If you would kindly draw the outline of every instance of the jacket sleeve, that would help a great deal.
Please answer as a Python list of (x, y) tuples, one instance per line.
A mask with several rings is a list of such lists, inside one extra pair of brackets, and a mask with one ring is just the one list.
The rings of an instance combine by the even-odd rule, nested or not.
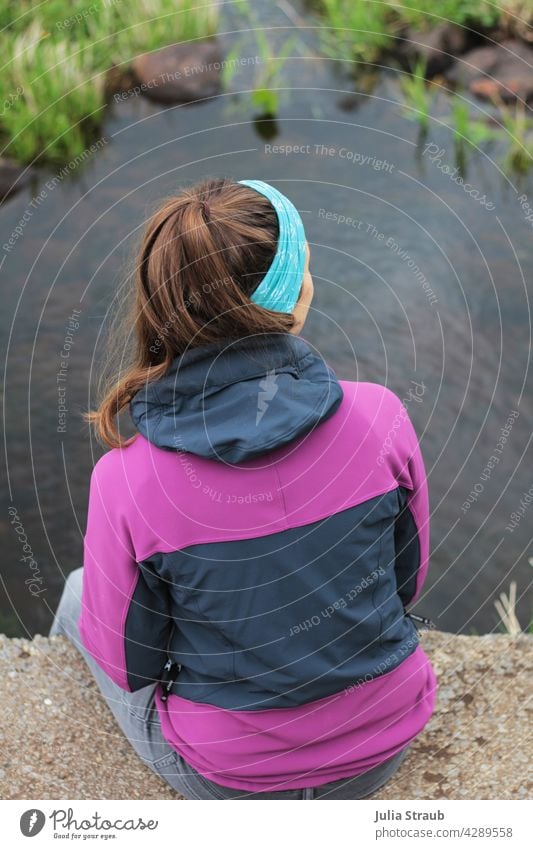
[(117, 469), (117, 454), (110, 452), (97, 463), (91, 477), (87, 526), (84, 542), (83, 584), (79, 628), (83, 645), (100, 666), (119, 687), (130, 692), (137, 690), (159, 679), (167, 658), (167, 649), (172, 620), (169, 615), (168, 591), (165, 584), (145, 565), (138, 565), (124, 512), (128, 495), (127, 482), (120, 483), (124, 468)]
[(401, 423), (397, 437), (395, 465), (399, 489), (400, 511), (395, 524), (395, 568), (398, 595), (405, 607), (414, 603), (419, 597), (428, 571), (430, 538), (429, 529), (430, 524), (428, 487), (424, 463), (418, 439), (405, 407), (398, 398), (399, 411), (397, 415)]

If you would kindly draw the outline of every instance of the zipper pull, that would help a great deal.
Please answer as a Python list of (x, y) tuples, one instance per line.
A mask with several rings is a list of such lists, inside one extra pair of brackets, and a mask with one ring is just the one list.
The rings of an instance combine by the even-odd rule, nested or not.
[(430, 619), (426, 617), (421, 616), (407, 611), (405, 615), (413, 621), (418, 630), (416, 623), (420, 623), (421, 626), (429, 630), (435, 630), (436, 626), (434, 622)]
[(162, 687), (162, 691), (160, 697), (162, 702), (167, 702), (170, 691), (176, 680), (181, 669), (181, 665), (178, 663), (173, 663), (169, 657), (163, 669), (164, 675), (160, 682)]

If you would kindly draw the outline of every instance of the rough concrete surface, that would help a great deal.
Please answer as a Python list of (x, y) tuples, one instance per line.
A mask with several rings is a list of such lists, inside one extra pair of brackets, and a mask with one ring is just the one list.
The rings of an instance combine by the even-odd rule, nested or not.
[[(8, 639), (0, 635), (0, 674), (2, 682), (0, 725), (0, 797), (6, 799), (181, 799), (165, 783), (141, 763), (120, 732), (77, 651), (63, 638)], [(424, 632), (421, 642), (432, 659), (440, 684), (436, 711), (396, 774), (373, 799), (517, 799), (530, 797), (532, 786), (531, 698), (533, 686), (533, 638), (524, 635), (514, 639), (504, 635), (460, 636), (439, 632)]]

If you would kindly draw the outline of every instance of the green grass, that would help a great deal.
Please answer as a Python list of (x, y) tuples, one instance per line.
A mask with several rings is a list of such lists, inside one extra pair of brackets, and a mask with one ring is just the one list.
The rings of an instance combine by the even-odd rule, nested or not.
[(84, 151), (94, 138), (101, 122), (105, 105), (104, 83), (106, 71), (114, 65), (127, 66), (139, 52), (149, 52), (170, 43), (193, 40), (211, 35), (215, 32), (218, 20), (216, 7), (201, 6), (199, 0), (120, 0), (44, 0), (21, 0), (15, 5), (9, 0), (0, 0), (0, 43), (4, 64), (0, 85), (0, 139), (4, 154), (24, 163), (33, 161), (37, 158), (51, 162), (67, 161)]
[(401, 77), (400, 81), (400, 85), (404, 100), (404, 113), (409, 120), (417, 121), (424, 134), (429, 130), (430, 112), (435, 98), (435, 94), (426, 80), (425, 73), (426, 64), (424, 60), (419, 60), (413, 69), (412, 73)]
[(393, 20), (390, 9), (386, 3), (361, 0), (318, 0), (314, 5), (320, 13), (323, 25), (320, 32), (324, 51), (329, 57), (351, 62), (375, 62), (394, 42)]
[(119, 6), (117, 15), (122, 30), (117, 37), (117, 43), (124, 49), (124, 54), (132, 56), (140, 51), (149, 52), (170, 43), (200, 39), (215, 34), (218, 22), (218, 11), (214, 5), (208, 6), (208, 0), (200, 0), (136, 0), (132, 3), (124, 0)]
[(457, 147), (461, 147), (465, 145), (475, 148), (488, 141), (495, 140), (501, 136), (497, 129), (487, 124), (486, 121), (474, 118), (471, 114), (471, 105), (466, 101), (458, 97), (454, 97), (451, 101), (451, 110), (449, 124), (452, 130), (455, 143)]
[(107, 47), (107, 55), (121, 30), (128, 30), (125, 44), (151, 50), (170, 42), (200, 38), (215, 32), (218, 20), (218, 13), (215, 5), (199, 0), (135, 0), (134, 4), (126, 0), (34, 0), (20, 0), (15, 5), (9, 0), (0, 0), (0, 29), (19, 34), (25, 31), (33, 21), (38, 20), (44, 32), (65, 37), (74, 42), (104, 39), (110, 43)]
[[(5, 64), (0, 79), (0, 141), (3, 153), (25, 164), (39, 159), (54, 163), (66, 162), (82, 153), (98, 135), (105, 107), (105, 72), (117, 64), (125, 70), (138, 53), (152, 51), (170, 43), (200, 39), (215, 33), (219, 14), (215, 6), (201, 6), (201, 0), (75, 0), (18, 0), (0, 0), (0, 46)], [(356, 64), (378, 62), (407, 24), (422, 28), (439, 23), (435, 15), (459, 23), (478, 22), (488, 26), (524, 0), (507, 0), (498, 6), (485, 0), (404, 0), (313, 0), (312, 7), (320, 13), (322, 43), (327, 55)], [(500, 105), (502, 129), (497, 130), (471, 117), (469, 105), (457, 97), (452, 97), (449, 121), (459, 156), (496, 137), (508, 139), (504, 168), (524, 173), (530, 169), (533, 159), (532, 123), (525, 112)], [(279, 90), (283, 82), (283, 69), (296, 41), (290, 37), (281, 48), (273, 48), (244, 0), (238, 4), (255, 33), (259, 62), (255, 68), (250, 102), (257, 115), (275, 116), (279, 109)], [(404, 114), (419, 124), (422, 135), (429, 131), (435, 89), (425, 81), (425, 67), (419, 62), (401, 81)], [(223, 79), (227, 85), (232, 72), (228, 71)]]
[(466, 170), (468, 158), (483, 145), (488, 142), (500, 138), (501, 134), (496, 127), (489, 125), (486, 121), (472, 116), (471, 111), (471, 104), (454, 94), (451, 98), (451, 107), (450, 116), (447, 123), (453, 134), (456, 163), (459, 167), (462, 176), (466, 175)]
[[(467, 156), (488, 142), (495, 141), (505, 141), (505, 150), (500, 160), (502, 169), (509, 173), (524, 174), (530, 171), (533, 165), (533, 119), (529, 116), (533, 113), (522, 104), (518, 103), (511, 107), (499, 100), (493, 104), (499, 108), (499, 127), (496, 120), (491, 121), (473, 116), (471, 104), (458, 94), (449, 93), (450, 114), (445, 122), (452, 130), (457, 163), (463, 171), (466, 165)], [(418, 123), (422, 139), (428, 135), (431, 119), (431, 111), (435, 98), (431, 84), (427, 83), (424, 62), (419, 60), (410, 74), (401, 76), (400, 85), (403, 98), (402, 111), (407, 118)], [(420, 24), (415, 15), (423, 15), (435, 23), (429, 16), (431, 9), (438, 9), (438, 14), (460, 23), (473, 19), (488, 26), (497, 20), (484, 3), (447, 0), (437, 6), (424, 0), (412, 0), (412, 9), (404, 3), (386, 3), (389, 7), (394, 5), (400, 16), (414, 25)], [(512, 0), (500, 7), (510, 9)], [(326, 6), (325, 0), (321, 0), (321, 5)], [(533, 2), (530, 10), (533, 18)], [(327, 1), (334, 4), (335, 0)]]
[(449, 21), (461, 25), (471, 22), (479, 23), (487, 27), (495, 25), (499, 20), (501, 12), (499, 7), (503, 4), (494, 0), (442, 0), (397, 0), (388, 0), (387, 5), (393, 9), (399, 21), (421, 30), (430, 28), (444, 21)]
[(0, 119), (0, 130), (5, 155), (23, 162), (31, 161), (42, 153), (44, 158), (53, 161), (60, 161), (81, 153), (87, 147), (86, 140), (93, 135), (100, 122), (103, 105), (103, 76), (93, 76), (92, 62), (85, 53), (76, 53), (65, 40), (55, 41), (42, 33), (39, 23), (35, 22), (13, 40), (3, 44), (7, 64), (6, 73), (0, 77), (0, 101), (4, 102), (13, 89), (22, 91), (21, 95), (10, 104)]
[[(279, 91), (283, 83), (283, 70), (290, 55), (298, 51), (299, 39), (295, 36), (291, 36), (284, 41), (283, 45), (274, 47), (265, 33), (258, 19), (246, 0), (240, 0), (239, 9), (247, 28), (254, 32), (255, 44), (255, 54), (259, 61), (253, 65), (253, 79), (250, 88), (249, 100), (257, 118), (275, 118), (279, 109), (280, 95)], [(238, 41), (226, 57), (226, 66), (222, 74), (222, 83), (225, 89), (229, 88), (237, 70), (238, 66), (234, 61), (239, 59), (242, 54), (242, 45)]]
[(533, 165), (533, 120), (527, 116), (524, 104), (517, 103), (513, 108), (506, 106), (500, 106), (500, 119), (504, 128), (503, 133), (506, 138), (508, 146), (503, 162), (504, 170), (513, 173), (526, 174)]
[[(449, 96), (450, 112), (444, 122), (452, 132), (457, 163), (464, 172), (468, 156), (490, 141), (501, 141), (504, 145), (504, 151), (499, 160), (503, 170), (513, 174), (524, 174), (529, 172), (533, 166), (533, 118), (529, 109), (520, 103), (510, 106), (500, 101), (494, 104), (500, 108), (497, 119), (478, 118), (472, 112), (472, 104), (456, 93)], [(419, 61), (411, 73), (400, 78), (400, 87), (403, 98), (402, 109), (405, 116), (419, 125), (422, 139), (426, 137), (429, 131), (431, 120), (431, 111), (435, 98), (434, 90), (425, 78), (423, 61)]]
[(282, 72), (287, 59), (293, 50), (297, 40), (291, 37), (287, 39), (281, 48), (274, 54), (262, 30), (256, 29), (256, 36), (258, 55), (260, 59), (259, 71), (254, 81), (254, 88), (251, 94), (251, 103), (261, 117), (273, 117), (277, 114), (279, 105), (279, 94), (277, 90), (280, 86), (282, 81)]
[(506, 11), (516, 5), (518, 0), (439, 0), (350, 0), (312, 0), (310, 5), (318, 14), (323, 28), (321, 35), (324, 51), (328, 56), (350, 62), (375, 62), (392, 47), (396, 36), (410, 26), (418, 30), (426, 30), (446, 21), (460, 25), (478, 24), (488, 28), (499, 23)]

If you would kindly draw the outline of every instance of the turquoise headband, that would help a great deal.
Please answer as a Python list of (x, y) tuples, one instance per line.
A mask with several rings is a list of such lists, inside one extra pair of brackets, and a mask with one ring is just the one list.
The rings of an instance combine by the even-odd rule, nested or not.
[(291, 314), (298, 299), (304, 275), (306, 256), (306, 240), (303, 223), (297, 210), (288, 198), (271, 185), (257, 180), (241, 180), (240, 184), (250, 187), (266, 197), (275, 208), (279, 224), (279, 235), (276, 253), (270, 267), (259, 285), (252, 295), (251, 300), (258, 305), (270, 310)]

